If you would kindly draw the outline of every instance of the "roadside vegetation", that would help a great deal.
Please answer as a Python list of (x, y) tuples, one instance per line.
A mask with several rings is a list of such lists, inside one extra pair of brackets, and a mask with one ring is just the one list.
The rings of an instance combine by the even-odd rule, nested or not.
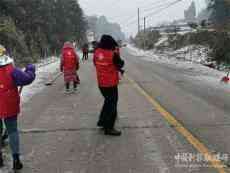
[[(161, 33), (157, 31), (150, 30), (143, 33), (143, 31), (137, 34), (135, 38), (131, 38), (131, 40), (138, 48), (150, 50), (151, 49), (157, 49), (163, 51), (164, 49), (168, 49), (177, 50), (187, 46), (194, 45), (203, 46), (210, 50), (209, 53), (209, 61), (215, 63), (215, 68), (219, 68), (220, 66), (230, 67), (230, 1), (221, 0), (207, 0), (208, 6), (206, 10), (205, 8), (197, 18), (200, 18), (201, 20), (196, 19), (196, 22), (188, 22), (189, 25), (192, 31), (183, 33), (178, 32), (177, 28), (173, 31)], [(162, 41), (164, 37), (168, 37), (165, 40), (166, 44), (158, 44), (161, 39)], [(204, 19), (203, 16), (208, 16), (208, 19)]]
[(59, 53), (62, 46), (65, 41), (75, 41), (78, 43), (84, 42), (86, 35), (87, 23), (84, 17), (83, 12), (79, 5), (77, 1), (73, 0), (11, 0), (0, 0), (0, 44), (4, 44), (7, 49), (9, 54), (15, 59), (16, 63), (20, 64), (24, 64), (30, 62), (36, 62), (38, 59)]

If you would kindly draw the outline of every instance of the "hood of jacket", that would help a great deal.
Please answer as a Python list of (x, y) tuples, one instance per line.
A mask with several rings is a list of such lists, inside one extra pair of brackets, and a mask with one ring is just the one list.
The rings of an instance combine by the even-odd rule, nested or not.
[(0, 58), (0, 66), (4, 66), (10, 64), (14, 62), (13, 59), (6, 55), (1, 55)]

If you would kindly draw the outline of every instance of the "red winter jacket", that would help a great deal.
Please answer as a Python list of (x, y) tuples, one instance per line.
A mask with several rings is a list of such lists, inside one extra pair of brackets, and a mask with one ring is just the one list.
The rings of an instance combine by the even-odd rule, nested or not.
[(14, 68), (12, 64), (11, 64), (0, 68), (0, 119), (13, 117), (18, 115), (20, 111), (20, 98), (17, 86), (14, 83), (12, 75)]
[(112, 87), (118, 85), (119, 81), (119, 74), (116, 66), (114, 65), (113, 60), (113, 56), (114, 52), (110, 50), (106, 50), (99, 48), (95, 50), (94, 57), (94, 63), (96, 68), (97, 76), (99, 87)]
[(62, 52), (61, 69), (61, 71), (74, 71), (78, 70), (79, 66), (79, 59), (73, 47), (72, 46), (67, 44), (68, 45), (64, 45)]

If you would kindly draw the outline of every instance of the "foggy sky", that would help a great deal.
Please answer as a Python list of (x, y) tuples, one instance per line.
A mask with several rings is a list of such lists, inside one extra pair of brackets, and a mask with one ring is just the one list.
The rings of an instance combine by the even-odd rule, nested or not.
[[(176, 0), (78, 0), (81, 6), (84, 11), (85, 15), (89, 16), (90, 15), (98, 15), (96, 16), (105, 15), (110, 22), (115, 22), (120, 24), (123, 32), (127, 35), (135, 34), (137, 31), (137, 8), (140, 7), (141, 25), (143, 25), (143, 19), (146, 15), (146, 20), (147, 26), (151, 26), (167, 21), (174, 21), (172, 20), (183, 18), (184, 14), (184, 10), (187, 9), (193, 0), (184, 0), (161, 12), (162, 13), (154, 14), (169, 4)], [(205, 0), (194, 0), (196, 4), (197, 9), (200, 10), (205, 7)]]

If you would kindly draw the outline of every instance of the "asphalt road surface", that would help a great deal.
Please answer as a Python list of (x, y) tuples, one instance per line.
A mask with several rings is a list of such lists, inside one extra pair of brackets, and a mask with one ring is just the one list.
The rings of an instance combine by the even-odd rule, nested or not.
[[(22, 154), (25, 167), (22, 172), (25, 173), (191, 173), (215, 173), (219, 171), (212, 167), (204, 160), (196, 161), (201, 154), (190, 142), (165, 120), (161, 113), (153, 106), (149, 100), (140, 93), (126, 77), (122, 79), (119, 89), (119, 118), (117, 122), (117, 126), (123, 132), (121, 137), (115, 137), (105, 136), (101, 130), (96, 127), (96, 124), (103, 100), (97, 87), (95, 71), (91, 59), (81, 65), (80, 73), (81, 83), (77, 93), (65, 94), (64, 91), (63, 79), (59, 78), (54, 85), (46, 87), (43, 91), (37, 94), (27, 103), (23, 105), (22, 115), (20, 119)], [(230, 119), (229, 115), (230, 107), (230, 97), (227, 91), (195, 82), (188, 77), (192, 73), (166, 65), (145, 61), (139, 57), (131, 55), (125, 48), (121, 53), (126, 61), (126, 65), (127, 76), (132, 79), (150, 96), (157, 101), (170, 113), (201, 142), (213, 153), (217, 153), (226, 154), (230, 153)], [(228, 164), (228, 159), (226, 159), (224, 164)], [(225, 172), (229, 171), (226, 167)]]

